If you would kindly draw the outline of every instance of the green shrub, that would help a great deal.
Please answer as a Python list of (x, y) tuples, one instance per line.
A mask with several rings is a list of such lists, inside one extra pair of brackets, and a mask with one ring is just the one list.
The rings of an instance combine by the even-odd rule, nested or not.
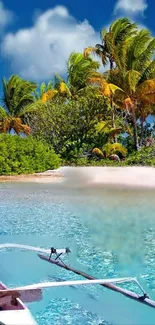
[(25, 137), (23, 138), (16, 135), (2, 134), (0, 136), (0, 175), (13, 174), (25, 174), (37, 172), (42, 172), (49, 169), (54, 169), (60, 167), (60, 159), (58, 155), (54, 152), (53, 148), (50, 148), (46, 145), (39, 141), (37, 141), (31, 136)]
[(108, 157), (113, 154), (115, 154), (121, 157), (122, 159), (122, 157), (126, 157), (127, 153), (127, 149), (119, 143), (115, 143), (111, 144), (112, 143), (108, 143), (106, 144), (105, 144), (102, 150), (106, 157)]
[(151, 166), (155, 166), (155, 146), (151, 147), (143, 148), (139, 151), (137, 152), (135, 152), (128, 157), (125, 161), (125, 165), (134, 165)]
[(66, 165), (75, 166), (103, 166), (104, 167), (108, 166), (110, 167), (121, 166), (122, 164), (116, 161), (111, 160), (109, 159), (105, 159), (97, 160), (92, 158), (92, 159), (85, 157), (81, 158), (75, 159), (69, 162), (67, 160)]
[[(133, 152), (128, 158), (126, 158), (122, 161), (121, 162), (113, 161), (107, 158), (98, 160), (91, 158), (91, 159), (86, 157), (75, 159), (74, 161), (70, 162), (70, 165), (79, 166), (115, 166), (135, 166), (150, 166), (155, 167), (155, 146), (151, 147), (143, 148), (141, 150), (137, 152)], [(68, 165), (69, 165), (68, 161), (67, 164)]]
[(98, 157), (99, 158), (104, 158), (103, 152), (98, 148), (94, 148), (92, 151), (92, 153)]

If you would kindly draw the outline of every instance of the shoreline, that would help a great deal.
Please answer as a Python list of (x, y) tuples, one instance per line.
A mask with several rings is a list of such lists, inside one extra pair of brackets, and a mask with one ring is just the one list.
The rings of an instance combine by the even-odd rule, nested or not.
[(51, 170), (41, 173), (30, 174), (24, 175), (6, 175), (0, 176), (0, 183), (16, 182), (21, 183), (42, 183), (46, 184), (55, 183), (62, 183), (66, 186), (73, 187), (90, 187), (94, 186), (105, 187), (133, 188), (150, 189), (155, 189), (155, 168), (151, 167), (138, 167), (132, 166), (134, 167), (62, 167), (56, 170)]
[(46, 183), (57, 182), (61, 180), (62, 180), (63, 176), (59, 173), (55, 171), (48, 173), (47, 172), (31, 174), (27, 174), (13, 175), (0, 175), (0, 183), (13, 182), (19, 182), (17, 183), (24, 182), (29, 182)]

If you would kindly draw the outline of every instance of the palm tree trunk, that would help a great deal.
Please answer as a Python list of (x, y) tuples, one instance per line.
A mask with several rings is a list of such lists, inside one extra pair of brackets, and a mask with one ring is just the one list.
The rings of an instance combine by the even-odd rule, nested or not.
[(110, 63), (110, 70), (112, 71), (114, 67), (113, 60), (112, 58), (109, 59)]
[[(112, 109), (112, 128), (115, 128), (116, 127), (115, 122), (115, 117), (114, 106), (113, 99), (113, 95), (111, 95), (110, 103), (111, 102), (110, 104)], [(117, 135), (114, 135), (113, 139), (115, 144), (116, 142), (117, 144)]]
[(141, 119), (141, 128), (140, 141), (140, 146), (144, 145), (143, 144), (144, 138), (144, 121), (145, 120)]
[[(112, 127), (115, 128), (116, 127), (115, 124), (115, 118), (114, 105), (113, 100), (113, 96), (111, 93), (110, 103), (112, 110)], [(110, 65), (110, 71), (112, 71), (114, 67), (113, 60), (112, 58), (109, 59)], [(116, 134), (113, 138), (115, 144), (116, 142), (117, 144), (117, 136)]]
[(138, 146), (139, 148), (138, 143), (138, 138), (137, 127), (137, 123), (135, 111), (135, 108), (132, 108), (132, 119), (133, 127), (134, 135), (133, 133), (134, 144), (134, 148), (137, 152), (138, 150)]

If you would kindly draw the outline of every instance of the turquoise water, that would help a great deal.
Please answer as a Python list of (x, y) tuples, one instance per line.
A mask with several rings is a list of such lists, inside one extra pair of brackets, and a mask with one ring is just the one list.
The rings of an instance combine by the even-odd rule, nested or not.
[[(154, 202), (155, 192), (150, 192), (127, 190), (95, 188), (67, 188), (63, 185), (35, 184), (0, 184), (0, 215), (1, 219), (0, 236), (0, 243), (12, 242), (47, 247), (56, 246), (60, 248), (68, 246), (72, 251), (70, 258), (66, 257), (65, 261), (82, 270), (101, 278), (129, 276), (136, 276), (143, 285), (151, 297), (155, 299), (155, 274), (154, 270), (155, 260), (155, 225)], [(110, 292), (98, 286), (85, 286), (80, 288), (74, 287), (69, 288), (49, 289), (44, 291), (44, 297), (41, 302), (28, 305), (39, 325), (47, 325), (51, 324), (60, 325), (117, 324), (128, 325), (155, 324), (155, 310), (129, 300), (115, 293)], [(0, 278), (6, 285), (11, 286), (63, 279), (79, 279), (79, 277), (42, 261), (33, 252), (19, 251), (13, 249), (0, 251), (1, 266), (0, 271)]]

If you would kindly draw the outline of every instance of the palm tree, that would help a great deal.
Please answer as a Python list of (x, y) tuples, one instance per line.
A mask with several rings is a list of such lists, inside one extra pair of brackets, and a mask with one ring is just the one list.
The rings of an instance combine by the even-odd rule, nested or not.
[(43, 96), (45, 93), (46, 92), (53, 89), (53, 86), (52, 81), (49, 81), (47, 84), (44, 82), (41, 83), (38, 89), (35, 89), (34, 94), (36, 100), (40, 100)]
[(150, 104), (141, 103), (141, 105), (138, 109), (137, 114), (136, 114), (140, 122), (140, 130), (141, 128), (140, 135), (140, 139), (139, 143), (141, 147), (144, 143), (144, 124), (146, 121), (148, 116), (150, 115), (154, 115), (155, 111), (155, 106)]
[(25, 107), (26, 107), (31, 104), (34, 103), (34, 98), (33, 93), (35, 90), (37, 86), (35, 83), (27, 81), (23, 79), (16, 75), (14, 75), (8, 80), (4, 79), (2, 80), (3, 84), (3, 101), (4, 107), (0, 107), (0, 132), (10, 132), (12, 128), (18, 135), (21, 131), (22, 132), (26, 134), (29, 134), (31, 130), (30, 129), (26, 124), (24, 124), (23, 114)]
[(90, 58), (86, 59), (82, 53), (78, 53), (72, 52), (67, 62), (67, 80), (65, 81), (60, 75), (56, 74), (55, 75), (55, 80), (54, 87), (51, 87), (51, 89), (47, 89), (47, 86), (43, 83), (41, 86), (40, 93), (40, 97), (41, 101), (45, 102), (45, 103), (52, 100), (55, 96), (56, 95), (65, 99), (66, 98), (73, 98), (76, 94), (80, 95), (85, 88), (89, 86), (88, 79), (89, 76), (96, 71), (99, 67), (99, 63), (95, 61)]
[(134, 144), (136, 151), (138, 148), (137, 123), (137, 117), (141, 116), (142, 130), (143, 134), (143, 123), (147, 116), (151, 113), (153, 104), (155, 103), (155, 89), (154, 91), (155, 83), (155, 61), (154, 57), (155, 51), (155, 38), (152, 37), (150, 32), (146, 29), (142, 29), (133, 37), (127, 45), (122, 56), (121, 62), (119, 61), (117, 65), (119, 68), (114, 71), (110, 72), (109, 81), (114, 82), (117, 86), (121, 87), (124, 92), (125, 96), (123, 103), (124, 107), (130, 111), (132, 117), (132, 121), (134, 130)]
[[(137, 25), (133, 23), (132, 24), (128, 18), (120, 18), (116, 20), (110, 25), (109, 30), (103, 29), (102, 29), (100, 33), (101, 39), (101, 44), (96, 44), (96, 46), (94, 47), (89, 47), (84, 50), (84, 55), (87, 59), (91, 53), (96, 55), (101, 58), (102, 62), (104, 66), (108, 63), (110, 64), (110, 70), (111, 72), (120, 60), (121, 62), (122, 55), (126, 46), (126, 44), (130, 42), (131, 37), (137, 33)], [(113, 128), (115, 128), (115, 109), (113, 100), (113, 96), (111, 93), (110, 99), (110, 103), (112, 110), (112, 118)], [(114, 141), (117, 142), (117, 136), (115, 136)]]
[(89, 47), (84, 50), (84, 55), (87, 59), (88, 58), (90, 54), (94, 54), (98, 56), (101, 60), (104, 66), (108, 63), (110, 64), (110, 69), (111, 71), (114, 67), (114, 63), (116, 63), (116, 55), (118, 55), (118, 49), (120, 50), (124, 43), (128, 42), (132, 36), (136, 34), (137, 30), (137, 25), (133, 23), (132, 24), (128, 18), (120, 18), (116, 20), (110, 25), (109, 30), (105, 29), (102, 29), (100, 33), (101, 40), (101, 44), (96, 44), (95, 47)]
[(133, 36), (130, 41), (125, 43), (123, 49), (121, 48), (122, 54), (120, 59), (119, 52), (120, 54), (119, 47), (115, 57), (116, 63), (116, 67), (112, 70), (106, 75), (107, 79), (102, 75), (98, 73), (93, 76), (90, 80), (90, 82), (97, 83), (100, 87), (100, 91), (105, 95), (110, 97), (110, 92), (114, 102), (117, 107), (126, 109), (132, 117), (132, 121), (134, 132), (134, 146), (137, 151), (138, 147), (137, 124), (138, 111), (142, 110), (146, 112), (145, 107), (155, 104), (155, 61), (154, 57), (155, 49), (155, 39), (151, 37), (150, 31), (143, 29), (137, 33), (137, 35)]
[(100, 66), (98, 62), (91, 59), (90, 57), (86, 58), (85, 57), (82, 53), (76, 53), (72, 52), (70, 56), (67, 63), (67, 82), (71, 91), (72, 94), (75, 94), (82, 89), (83, 89), (88, 86), (88, 77), (93, 73), (99, 69), (99, 65)]
[(55, 88), (57, 91), (59, 95), (60, 96), (66, 98), (64, 97), (71, 98), (72, 96), (68, 83), (68, 81), (64, 81), (62, 77), (60, 75), (56, 73), (55, 76)]
[[(134, 133), (134, 144), (135, 150), (139, 150), (138, 149), (137, 122), (137, 118), (136, 114), (139, 115), (140, 108), (148, 106), (155, 104), (155, 79), (151, 79), (140, 82), (142, 76), (139, 72), (135, 70), (131, 70), (122, 75), (122, 71), (116, 70), (114, 75), (117, 80), (117, 84), (108, 83), (104, 78), (102, 74), (89, 79), (91, 80), (89, 82), (98, 84), (100, 91), (103, 95), (109, 97), (111, 93), (113, 96), (114, 103), (117, 108), (121, 108), (127, 110), (130, 115), (131, 114)], [(122, 88), (118, 86), (122, 86)], [(149, 112), (150, 114), (150, 109)], [(142, 117), (142, 112), (141, 115)], [(146, 110), (145, 113), (146, 114)]]
[(55, 76), (55, 88), (58, 92), (59, 95), (63, 97), (73, 98), (74, 96), (74, 99), (77, 94), (80, 95), (87, 88), (85, 87), (90, 87), (90, 86), (88, 82), (88, 77), (92, 75), (99, 67), (100, 66), (98, 62), (93, 60), (90, 58), (86, 59), (82, 53), (78, 53), (72, 52), (67, 62), (67, 81), (64, 81), (57, 73)]
[(44, 102), (45, 103), (51, 100), (52, 100), (53, 97), (55, 97), (55, 95), (59, 92), (55, 90), (53, 85), (52, 81), (50, 81), (46, 84), (45, 82), (42, 82), (39, 88), (40, 89), (35, 90), (34, 94), (36, 101), (40, 101), (40, 100)]
[[(129, 71), (126, 75), (124, 79), (123, 85), (122, 92), (119, 91), (115, 96), (114, 100), (117, 105), (121, 108), (122, 107), (128, 111), (132, 118), (132, 122), (134, 131), (134, 144), (135, 150), (138, 150), (139, 145), (138, 144), (137, 125), (137, 121), (138, 111), (143, 108), (143, 115), (141, 112), (141, 116), (144, 123), (144, 111), (146, 106), (155, 104), (155, 79), (153, 79), (147, 80), (139, 84), (140, 74), (139, 72), (139, 79), (138, 76), (138, 72), (136, 71)], [(132, 78), (133, 78), (132, 83), (128, 84), (128, 78)], [(129, 75), (132, 75), (132, 77), (129, 77)], [(146, 116), (145, 114), (145, 118), (146, 120)], [(148, 111), (147, 114), (149, 114)]]

